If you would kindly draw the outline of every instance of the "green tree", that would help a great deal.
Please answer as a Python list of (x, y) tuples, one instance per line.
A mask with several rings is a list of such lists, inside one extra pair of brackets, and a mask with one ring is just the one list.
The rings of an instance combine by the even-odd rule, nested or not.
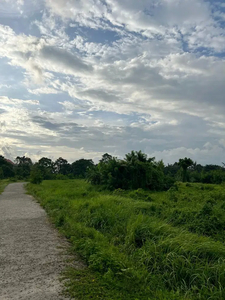
[(81, 178), (85, 178), (86, 174), (86, 171), (94, 166), (94, 162), (90, 159), (81, 159), (76, 161), (71, 164), (71, 171), (73, 175), (73, 176)]
[(4, 176), (4, 178), (8, 178), (13, 177), (15, 176), (15, 172), (12, 165), (8, 164), (4, 165), (3, 164), (2, 168)]
[(112, 161), (112, 156), (110, 154), (106, 153), (103, 155), (102, 156), (102, 160), (101, 158), (100, 163), (106, 163), (110, 162), (111, 159)]
[(9, 160), (5, 159), (4, 157), (0, 155), (0, 167), (2, 171), (3, 175), (2, 176), (3, 178), (7, 178), (14, 177), (15, 175), (14, 167), (13, 163)]
[(17, 175), (19, 179), (26, 179), (30, 176), (31, 168), (33, 164), (31, 159), (28, 157), (24, 157), (26, 156), (21, 157), (17, 156), (15, 162), (16, 160), (16, 175)]
[(52, 179), (54, 171), (54, 164), (52, 160), (48, 158), (44, 157), (42, 157), (37, 163), (37, 164), (39, 167), (39, 169), (42, 175), (43, 179), (47, 180), (48, 179)]
[(179, 162), (178, 163), (180, 167), (181, 167), (183, 172), (182, 171), (183, 175), (182, 173), (183, 177), (182, 175), (183, 179), (183, 182), (186, 182), (187, 180), (187, 169), (195, 163), (189, 158), (185, 157), (184, 159), (179, 159)]
[(4, 174), (2, 168), (0, 166), (0, 180), (3, 179), (4, 179)]
[(71, 173), (71, 166), (66, 159), (64, 159), (61, 157), (60, 157), (55, 161), (54, 166), (55, 171), (57, 174), (68, 175)]
[(23, 156), (21, 157), (17, 156), (16, 159), (16, 164), (19, 165), (27, 165), (31, 166), (33, 165), (32, 160), (28, 157)]
[(133, 164), (137, 161), (144, 162), (150, 161), (148, 162), (154, 161), (154, 158), (150, 158), (148, 159), (147, 155), (140, 150), (141, 151), (132, 151), (129, 153), (125, 155), (125, 161), (128, 163)]
[(50, 169), (51, 170), (53, 170), (53, 164), (54, 164), (52, 160), (48, 158), (44, 157), (42, 157), (38, 162), (39, 166)]
[(111, 190), (120, 188), (123, 189), (138, 189), (138, 188), (154, 190), (159, 190), (168, 189), (173, 184), (174, 180), (170, 178), (165, 176), (163, 172), (164, 166), (163, 161), (155, 162), (153, 158), (148, 158), (146, 154), (145, 154), (140, 151), (133, 151), (130, 153), (126, 154), (124, 160), (118, 159), (107, 154), (100, 160), (99, 164), (95, 166), (88, 171), (87, 178), (91, 183), (96, 184), (100, 184)]

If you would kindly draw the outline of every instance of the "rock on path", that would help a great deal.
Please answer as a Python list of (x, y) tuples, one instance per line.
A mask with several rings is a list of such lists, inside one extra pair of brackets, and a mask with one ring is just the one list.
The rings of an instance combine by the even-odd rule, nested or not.
[(65, 243), (53, 227), (48, 220), (45, 212), (35, 200), (30, 196), (25, 194), (23, 183), (14, 183), (7, 186), (5, 190), (0, 196), (0, 300), (52, 300), (67, 299), (61, 295), (62, 286), (59, 281), (60, 273), (65, 265)]

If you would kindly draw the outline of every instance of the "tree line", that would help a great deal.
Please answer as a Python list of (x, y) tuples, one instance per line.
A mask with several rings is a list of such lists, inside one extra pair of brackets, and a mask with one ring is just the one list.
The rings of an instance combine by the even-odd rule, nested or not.
[(34, 183), (39, 183), (43, 180), (68, 179), (77, 178), (85, 178), (94, 185), (100, 185), (110, 190), (119, 189), (136, 189), (140, 188), (145, 189), (162, 191), (167, 190), (173, 185), (175, 181), (208, 183), (220, 184), (225, 181), (225, 172), (224, 163), (222, 166), (214, 165), (207, 165), (203, 166), (186, 157), (181, 159), (173, 164), (165, 165), (162, 160), (156, 161), (154, 157), (149, 157), (141, 151), (130, 151), (122, 160), (105, 153), (96, 165), (91, 159), (80, 159), (71, 163), (61, 157), (53, 161), (49, 158), (43, 157), (34, 164), (29, 157), (21, 156), (17, 156), (14, 163), (0, 155), (0, 179), (13, 178), (20, 180), (29, 180)]
[[(225, 166), (223, 162), (221, 166), (212, 164), (208, 164), (204, 166), (201, 165), (196, 163), (189, 159), (185, 158), (184, 161), (181, 159), (173, 164), (168, 164), (164, 169), (164, 173), (169, 176), (173, 177), (176, 181), (191, 182), (196, 183), (194, 182), (213, 184), (220, 184), (225, 181)], [(187, 167), (187, 163), (188, 161), (188, 165)]]
[(48, 158), (44, 157), (39, 160), (35, 163), (28, 157), (23, 156), (21, 157), (17, 156), (14, 162), (7, 159), (0, 155), (0, 179), (13, 178), (20, 180), (28, 180), (31, 176), (31, 178), (36, 177), (36, 178), (40, 177), (41, 180), (67, 179), (70, 178), (85, 178), (87, 169), (95, 165), (91, 159), (81, 159), (74, 162), (70, 164), (67, 160), (61, 157), (54, 161)]

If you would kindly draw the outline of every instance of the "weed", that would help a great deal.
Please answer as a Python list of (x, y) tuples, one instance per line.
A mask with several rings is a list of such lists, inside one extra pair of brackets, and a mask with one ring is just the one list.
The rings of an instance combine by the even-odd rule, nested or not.
[(170, 201), (177, 202), (178, 201), (178, 197), (177, 194), (174, 189), (170, 189), (167, 193)]
[(153, 201), (153, 200), (149, 194), (149, 192), (144, 190), (140, 188), (139, 189), (132, 191), (128, 194), (129, 196), (130, 197), (134, 199), (139, 200), (149, 201), (149, 202)]

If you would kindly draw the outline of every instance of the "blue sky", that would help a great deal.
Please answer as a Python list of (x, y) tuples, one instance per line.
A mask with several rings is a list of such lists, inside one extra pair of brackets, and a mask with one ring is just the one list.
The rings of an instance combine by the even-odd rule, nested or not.
[(12, 159), (19, 155), (27, 155), (35, 161), (44, 156), (55, 159), (61, 156), (71, 161), (81, 158), (91, 158), (97, 161), (105, 151), (120, 158), (132, 150), (140, 150), (167, 163), (172, 163), (183, 157), (187, 156), (202, 164), (211, 163), (221, 164), (225, 159), (225, 83), (225, 3), (221, 1), (186, 0), (44, 0), (2, 0), (0, 6), (0, 154)]

